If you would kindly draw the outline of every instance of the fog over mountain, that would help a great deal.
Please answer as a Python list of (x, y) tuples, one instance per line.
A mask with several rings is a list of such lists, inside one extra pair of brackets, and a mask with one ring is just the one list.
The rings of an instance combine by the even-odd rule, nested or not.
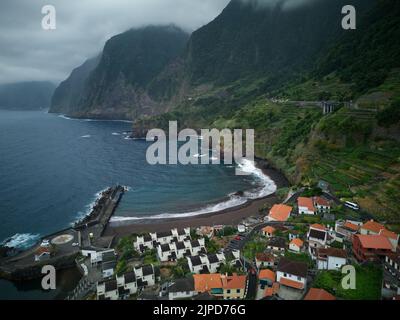
[[(76, 1), (55, 0), (50, 2), (43, 0), (1, 0), (0, 5), (0, 84), (37, 80), (60, 82), (68, 76), (72, 69), (80, 65), (86, 60), (93, 57), (101, 51), (106, 41), (113, 36), (129, 29), (151, 24), (166, 25), (172, 23), (190, 32), (209, 22), (219, 14), (230, 0), (125, 0), (103, 1), (94, 0)], [(41, 21), (44, 16), (41, 12), (43, 5), (52, 4), (56, 9), (56, 30), (46, 31), (41, 28)]]

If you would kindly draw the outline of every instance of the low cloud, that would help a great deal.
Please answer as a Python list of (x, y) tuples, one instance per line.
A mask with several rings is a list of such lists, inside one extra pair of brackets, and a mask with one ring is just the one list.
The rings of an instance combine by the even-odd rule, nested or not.
[(319, 0), (241, 0), (242, 2), (247, 3), (259, 8), (272, 7), (280, 6), (283, 10), (288, 10), (303, 6), (303, 5)]
[[(229, 0), (94, 0), (51, 0), (0, 0), (0, 83), (37, 80), (48, 80), (56, 83), (66, 78), (72, 69), (100, 52), (107, 39), (132, 27), (138, 27), (150, 24), (160, 25), (173, 23), (190, 32), (214, 19), (227, 4)], [(46, 31), (42, 29), (41, 24), (42, 17), (41, 8), (48, 3), (56, 7), (57, 29), (52, 31)]]

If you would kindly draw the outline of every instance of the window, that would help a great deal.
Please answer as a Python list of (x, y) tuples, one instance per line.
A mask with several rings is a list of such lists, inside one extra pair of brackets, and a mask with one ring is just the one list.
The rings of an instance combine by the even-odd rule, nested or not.
[(236, 291), (237, 293), (241, 293), (239, 292), (242, 290), (238, 289)]
[(298, 276), (297, 279), (299, 281), (301, 281), (301, 277)]
[(287, 277), (287, 275), (288, 274), (284, 273), (284, 277)]
[(229, 290), (228, 288), (227, 293), (230, 294), (231, 292), (230, 288)]

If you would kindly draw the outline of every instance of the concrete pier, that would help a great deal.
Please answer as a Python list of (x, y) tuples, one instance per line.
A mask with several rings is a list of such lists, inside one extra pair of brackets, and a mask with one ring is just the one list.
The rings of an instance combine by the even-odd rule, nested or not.
[[(113, 237), (102, 237), (105, 229), (111, 217), (114, 213), (126, 189), (121, 186), (116, 186), (108, 189), (101, 194), (90, 214), (82, 220), (76, 223), (72, 228), (68, 228), (46, 236), (39, 241), (41, 242), (45, 239), (49, 241), (49, 246), (43, 248), (40, 243), (25, 251), (12, 257), (0, 258), (0, 278), (5, 278), (11, 280), (24, 280), (38, 278), (42, 276), (41, 271), (43, 265), (52, 265), (57, 269), (67, 268), (75, 265), (75, 259), (82, 248), (90, 247), (107, 248), (111, 243)], [(44, 256), (43, 252), (50, 252)]]

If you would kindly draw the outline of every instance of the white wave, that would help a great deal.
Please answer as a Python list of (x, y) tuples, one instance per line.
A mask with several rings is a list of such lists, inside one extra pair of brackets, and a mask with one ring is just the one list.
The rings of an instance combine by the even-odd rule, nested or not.
[(89, 122), (117, 122), (132, 123), (132, 121), (126, 120), (116, 120), (98, 119), (90, 119), (72, 118), (62, 114), (59, 114), (58, 117), (59, 117), (66, 120)]
[(120, 136), (121, 134), (117, 132), (113, 132), (112, 135), (115, 136)]
[(238, 165), (238, 169), (245, 173), (249, 173), (254, 176), (257, 181), (261, 182), (260, 187), (252, 191), (247, 191), (243, 193), (243, 196), (238, 196), (233, 193), (229, 195), (229, 199), (216, 204), (210, 205), (195, 211), (179, 213), (164, 213), (156, 215), (141, 217), (131, 217), (115, 216), (111, 218), (110, 222), (118, 224), (118, 222), (145, 220), (165, 219), (176, 218), (183, 218), (218, 212), (224, 210), (236, 207), (244, 204), (250, 200), (253, 200), (265, 197), (275, 192), (277, 187), (273, 180), (262, 172), (262, 170), (256, 167), (253, 161), (243, 159)]
[(72, 227), (76, 222), (78, 222), (82, 220), (89, 215), (92, 211), (97, 202), (101, 197), (103, 192), (104, 192), (109, 188), (106, 188), (100, 191), (95, 194), (94, 195), (92, 200), (89, 204), (85, 206), (85, 210), (84, 211), (80, 211), (77, 213), (77, 217), (75, 218), (78, 220), (71, 223)]
[(91, 138), (91, 135), (84, 135), (82, 136), (80, 137), (82, 138)]
[(131, 217), (115, 216), (110, 219), (111, 223), (128, 221), (143, 220), (167, 219), (174, 218), (180, 218), (196, 216), (205, 214), (218, 212), (230, 208), (239, 206), (246, 203), (248, 201), (243, 197), (231, 196), (228, 200), (212, 205), (207, 206), (201, 209), (195, 211), (179, 213), (164, 213), (156, 215), (141, 217)]
[(264, 174), (262, 170), (256, 167), (254, 162), (247, 159), (242, 159), (241, 163), (238, 164), (238, 169), (244, 173), (250, 174), (254, 176), (257, 180), (261, 182), (261, 186), (258, 190), (252, 191), (246, 191), (244, 195), (250, 199), (255, 199), (264, 197), (269, 195), (273, 193), (278, 189), (274, 181), (268, 176)]
[(32, 246), (39, 240), (40, 236), (39, 234), (23, 233), (22, 234), (18, 233), (5, 240), (0, 245), (10, 248), (23, 249), (27, 249)]

